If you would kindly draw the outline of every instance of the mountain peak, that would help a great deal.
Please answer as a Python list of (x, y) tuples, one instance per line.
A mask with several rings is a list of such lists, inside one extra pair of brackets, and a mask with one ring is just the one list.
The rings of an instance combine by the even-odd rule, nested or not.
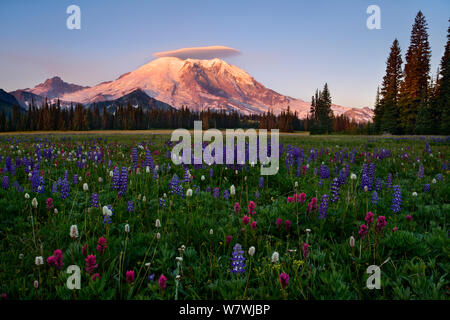
[(56, 98), (64, 94), (68, 93), (72, 93), (79, 90), (83, 89), (88, 87), (81, 86), (65, 82), (58, 76), (53, 77), (48, 79), (43, 82), (44, 83), (39, 84), (32, 89), (25, 89), (34, 94), (51, 99)]

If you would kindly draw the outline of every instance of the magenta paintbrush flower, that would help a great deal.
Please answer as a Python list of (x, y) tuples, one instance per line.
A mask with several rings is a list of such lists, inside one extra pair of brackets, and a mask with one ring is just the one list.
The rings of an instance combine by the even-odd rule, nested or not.
[(158, 280), (158, 284), (160, 287), (160, 288), (164, 290), (166, 287), (167, 278), (162, 274)]
[(303, 243), (302, 248), (303, 255), (305, 259), (308, 257), (309, 253), (309, 249), (310, 245), (306, 243)]
[(280, 276), (280, 282), (283, 289), (285, 289), (289, 284), (289, 275), (285, 273), (281, 273)]
[(135, 277), (135, 272), (131, 270), (130, 270), (126, 272), (126, 280), (128, 283), (132, 283), (134, 281)]

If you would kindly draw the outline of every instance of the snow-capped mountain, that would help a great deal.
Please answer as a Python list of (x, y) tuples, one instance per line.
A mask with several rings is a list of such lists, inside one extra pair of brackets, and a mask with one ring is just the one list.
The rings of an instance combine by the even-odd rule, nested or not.
[(32, 89), (22, 89), (24, 90), (43, 97), (47, 97), (49, 99), (57, 98), (65, 94), (69, 94), (82, 89), (88, 88), (90, 87), (86, 87), (78, 85), (65, 82), (59, 77), (55, 75), (55, 77), (48, 79), (43, 83), (39, 84)]
[[(265, 87), (243, 70), (217, 58), (209, 60), (187, 59), (183, 60), (175, 57), (164, 57), (152, 61), (131, 72), (125, 74), (113, 81), (102, 83), (92, 87), (79, 90), (61, 95), (60, 98), (65, 101), (71, 101), (89, 104), (96, 102), (117, 99), (137, 89), (141, 89), (151, 97), (177, 108), (186, 106), (194, 110), (204, 110), (209, 108), (213, 110), (236, 110), (244, 114), (258, 114), (272, 110), (276, 115), (289, 106), (292, 111), (297, 111), (299, 118), (305, 118), (309, 111), (310, 104), (302, 100), (282, 95)], [(373, 114), (372, 110), (368, 108), (359, 109), (332, 105), (332, 108), (336, 115), (345, 113), (359, 122), (371, 121)]]

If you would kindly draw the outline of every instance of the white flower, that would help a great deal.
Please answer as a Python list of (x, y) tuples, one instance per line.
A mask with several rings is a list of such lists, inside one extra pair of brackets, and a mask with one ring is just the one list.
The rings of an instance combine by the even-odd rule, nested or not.
[(234, 196), (236, 192), (235, 187), (234, 185), (231, 185), (230, 190), (230, 195), (233, 196)]
[(279, 259), (279, 253), (275, 251), (272, 255), (271, 260), (273, 263), (278, 263)]
[(176, 257), (176, 261), (179, 262), (183, 261), (183, 258), (181, 257)]
[(161, 234), (159, 233), (157, 233), (156, 236), (159, 241), (161, 237)]
[(77, 225), (72, 225), (70, 228), (70, 237), (74, 239), (77, 238), (78, 238), (78, 230)]
[(305, 231), (308, 233), (312, 232), (311, 231), (311, 229), (306, 229)]
[(356, 180), (357, 178), (356, 174), (352, 173), (351, 174), (350, 176), (351, 180)]
[(251, 246), (248, 251), (249, 255), (252, 256), (255, 254), (255, 250), (256, 250), (254, 246)]
[(32, 201), (32, 206), (35, 208), (37, 208), (38, 204), (38, 202), (36, 198), (33, 198)]
[(146, 196), (143, 196), (142, 201), (145, 202), (146, 202)]
[(146, 268), (147, 267), (150, 267), (151, 263), (149, 262), (147, 263), (145, 263)]
[(298, 186), (298, 182), (296, 180), (294, 185), (296, 189)]
[(98, 177), (98, 182), (101, 183), (103, 182), (103, 178), (102, 177)]
[(54, 214), (57, 214), (58, 213), (58, 209), (56, 208), (54, 208)]
[(192, 197), (193, 192), (192, 189), (189, 188), (186, 193), (187, 198), (188, 197)]
[(210, 229), (209, 232), (210, 235), (213, 235), (213, 229)]
[(364, 191), (367, 192), (368, 191), (368, 187), (366, 184), (364, 187)]
[(201, 181), (204, 181), (205, 180), (205, 176), (203, 174), (201, 177)]
[(124, 228), (125, 232), (128, 233), (130, 232), (130, 228), (129, 224), (126, 224)]
[(157, 171), (159, 170), (159, 166), (157, 165), (156, 164), (154, 170)]
[(19, 254), (19, 259), (21, 259), (22, 260), (24, 256), (23, 254)]
[(25, 193), (25, 199), (29, 199), (30, 197), (31, 196), (27, 193)]
[(417, 192), (413, 192), (412, 195), (413, 197), (417, 197), (418, 193), (417, 195)]
[(161, 223), (159, 219), (156, 219), (155, 224), (155, 225), (157, 228), (161, 227)]
[(42, 256), (37, 256), (35, 259), (35, 263), (37, 266), (45, 264), (44, 263), (44, 261)]
[(109, 176), (112, 177), (113, 177), (114, 174), (112, 170), (109, 172)]
[(352, 247), (352, 249), (355, 245), (355, 239), (352, 235), (349, 240), (350, 247)]
[(437, 182), (436, 179), (433, 179), (432, 182), (434, 184)]
[(83, 185), (83, 189), (86, 193), (89, 189), (88, 184), (86, 183), (84, 183)]
[(165, 192), (163, 195), (163, 198), (167, 198), (167, 194)]

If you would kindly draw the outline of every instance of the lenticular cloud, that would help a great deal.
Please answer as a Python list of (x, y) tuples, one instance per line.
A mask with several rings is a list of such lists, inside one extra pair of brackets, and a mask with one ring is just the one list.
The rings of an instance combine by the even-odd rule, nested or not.
[(198, 59), (205, 59), (222, 58), (237, 55), (241, 53), (239, 50), (232, 48), (224, 46), (206, 46), (208, 47), (203, 47), (183, 48), (175, 50), (159, 52), (155, 53), (154, 56), (159, 58), (162, 57), (177, 57), (184, 60), (189, 58)]

